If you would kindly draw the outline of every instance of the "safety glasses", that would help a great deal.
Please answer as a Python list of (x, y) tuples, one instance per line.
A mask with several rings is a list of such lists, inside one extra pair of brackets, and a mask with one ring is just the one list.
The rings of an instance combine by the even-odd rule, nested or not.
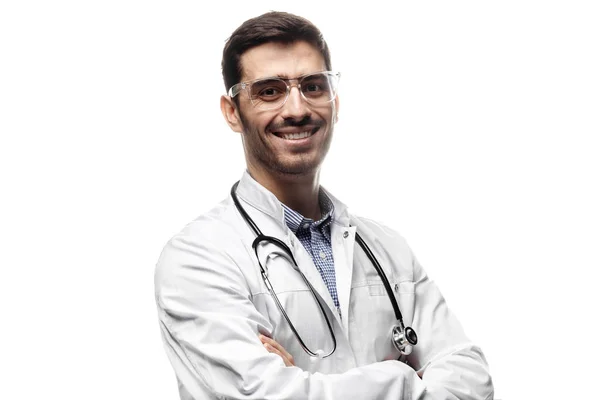
[(239, 83), (234, 85), (229, 89), (228, 94), (232, 98), (238, 95), (242, 90), (246, 90), (249, 98), (252, 104), (256, 109), (263, 110), (270, 110), (279, 108), (284, 105), (288, 98), (292, 87), (297, 87), (304, 100), (313, 105), (322, 105), (330, 102), (334, 100), (337, 94), (338, 85), (341, 74), (330, 71), (321, 72), (309, 74), (296, 78), (287, 79), (275, 77), (263, 78)]

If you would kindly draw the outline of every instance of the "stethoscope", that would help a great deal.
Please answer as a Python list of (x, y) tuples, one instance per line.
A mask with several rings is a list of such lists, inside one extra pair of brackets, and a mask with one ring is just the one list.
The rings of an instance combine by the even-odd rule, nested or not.
[[(315, 289), (300, 270), (291, 250), (284, 242), (277, 238), (271, 236), (267, 236), (262, 233), (256, 224), (246, 212), (240, 203), (236, 193), (236, 191), (239, 181), (232, 186), (231, 195), (236, 207), (246, 222), (254, 232), (257, 235), (252, 244), (260, 269), (261, 275), (267, 288), (281, 313), (284, 317), (293, 333), (297, 339), (304, 351), (312, 357), (321, 359), (331, 356), (336, 349), (337, 344), (331, 323), (327, 317), (325, 309), (317, 297)], [(333, 348), (326, 354), (323, 350), (311, 351), (303, 341), (275, 293), (267, 275), (267, 273), (261, 262), (258, 253), (258, 245), (263, 242), (267, 242), (275, 245), (286, 253), (290, 257), (294, 269), (299, 272), (311, 292), (313, 297), (320, 308), (323, 316), (327, 324), (333, 343)], [(410, 327), (405, 327), (399, 306), (395, 298), (389, 282), (382, 268), (372, 252), (358, 233), (356, 231), (356, 240), (371, 262), (382, 280), (386, 291), (394, 310), (396, 321), (392, 328), (392, 332), (391, 339), (394, 346), (402, 355), (409, 355), (412, 351), (412, 346), (416, 345), (418, 340), (416, 332)]]

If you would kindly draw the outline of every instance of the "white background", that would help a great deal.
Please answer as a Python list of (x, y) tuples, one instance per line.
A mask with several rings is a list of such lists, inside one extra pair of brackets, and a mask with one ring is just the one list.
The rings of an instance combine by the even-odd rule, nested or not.
[(227, 196), (230, 185), (242, 175), (244, 164), (239, 136), (228, 129), (219, 111), (219, 97), (224, 91), (220, 71), (222, 46), (230, 33), (246, 19), (275, 8), (306, 16), (321, 28), (331, 48), (334, 69), (342, 71), (340, 119), (321, 182), (359, 214), (381, 221), (403, 233), (463, 324), (469, 336), (485, 350), (500, 399), (595, 398), (598, 346), (599, 191), (600, 15), (594, 1), (475, 1), (336, 4), (332, 2), (230, 1), (208, 5), (190, 1), (127, 1), (4, 1), (0, 7), (0, 203), (0, 354), (2, 399), (178, 399), (175, 378), (161, 345), (153, 294), (153, 268), (165, 242), (191, 220)]

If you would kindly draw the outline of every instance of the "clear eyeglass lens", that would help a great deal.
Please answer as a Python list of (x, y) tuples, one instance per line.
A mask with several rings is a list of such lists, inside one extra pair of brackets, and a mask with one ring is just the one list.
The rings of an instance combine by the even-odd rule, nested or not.
[(331, 101), (335, 95), (335, 91), (333, 89), (333, 84), (332, 80), (335, 79), (335, 76), (330, 76), (327, 74), (314, 74), (305, 77), (301, 80), (300, 85), (303, 94), (308, 101), (315, 103), (325, 103)]
[[(253, 106), (260, 109), (272, 109), (280, 107), (286, 101), (288, 93), (288, 85), (285, 80), (276, 78), (269, 78), (252, 83), (250, 90), (250, 96)], [(323, 104), (332, 101), (336, 96), (337, 76), (332, 73), (317, 73), (309, 75), (303, 77), (298, 84), (304, 98), (311, 104)]]
[(255, 106), (263, 105), (267, 107), (276, 106), (282, 103), (285, 99), (287, 95), (287, 86), (286, 82), (280, 79), (266, 79), (252, 83), (250, 89), (250, 96), (252, 101)]

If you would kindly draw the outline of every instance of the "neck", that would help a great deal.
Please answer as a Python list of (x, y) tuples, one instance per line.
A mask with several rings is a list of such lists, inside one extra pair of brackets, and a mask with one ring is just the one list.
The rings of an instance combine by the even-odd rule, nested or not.
[(267, 174), (248, 166), (248, 171), (253, 178), (259, 183), (276, 196), (278, 200), (290, 208), (298, 212), (303, 216), (318, 221), (321, 217), (321, 212), (319, 202), (319, 170), (312, 174), (303, 175), (281, 174), (278, 176)]

